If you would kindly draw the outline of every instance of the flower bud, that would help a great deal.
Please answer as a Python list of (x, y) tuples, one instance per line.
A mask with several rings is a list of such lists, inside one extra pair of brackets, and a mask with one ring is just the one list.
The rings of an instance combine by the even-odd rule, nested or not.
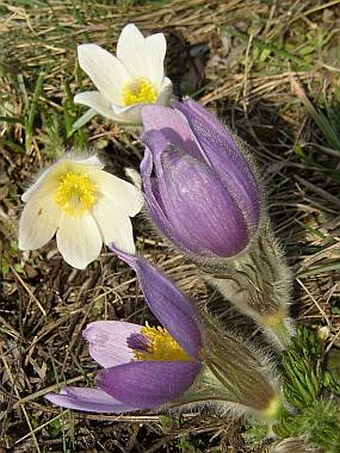
[(142, 115), (145, 132), (142, 139), (146, 147), (145, 156), (141, 165), (141, 171), (147, 208), (152, 219), (160, 231), (181, 250), (197, 259), (221, 259), (235, 256), (246, 248), (258, 228), (260, 220), (260, 193), (255, 176), (247, 160), (226, 128), (220, 124), (216, 118), (200, 105), (191, 100), (174, 103), (173, 108), (157, 106), (146, 106), (142, 108)]

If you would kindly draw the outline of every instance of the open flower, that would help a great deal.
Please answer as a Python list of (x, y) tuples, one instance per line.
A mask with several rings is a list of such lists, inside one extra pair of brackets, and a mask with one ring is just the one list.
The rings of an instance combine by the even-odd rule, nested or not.
[(152, 219), (160, 231), (171, 241), (188, 254), (203, 258), (222, 258), (234, 256), (246, 248), (258, 227), (260, 216), (260, 192), (255, 176), (243, 152), (239, 149), (230, 133), (211, 113), (194, 101), (187, 99), (182, 102), (175, 102), (172, 108), (157, 106), (146, 106), (141, 110), (145, 132), (142, 139), (147, 148), (141, 166), (141, 171), (147, 207)]
[(105, 369), (99, 373), (97, 380), (97, 388), (83, 388), (67, 387), (58, 394), (49, 394), (45, 396), (49, 401), (64, 407), (89, 411), (118, 413), (167, 405), (173, 406), (206, 401), (236, 405), (239, 411), (250, 411), (268, 417), (275, 417), (280, 407), (280, 396), (271, 382), (270, 366), (255, 354), (253, 349), (231, 335), (225, 335), (214, 326), (210, 326), (203, 338), (202, 327), (198, 322), (197, 315), (190, 301), (164, 276), (143, 259), (122, 252), (115, 248), (111, 247), (116, 253), (136, 271), (145, 299), (151, 310), (160, 322), (162, 327), (141, 326), (129, 323), (116, 321), (100, 321), (89, 324), (84, 333), (85, 338), (89, 341), (91, 356)]
[(200, 359), (201, 344), (201, 335), (193, 308), (190, 303), (178, 289), (155, 269), (145, 261), (136, 259), (129, 255), (121, 254), (134, 267), (141, 278), (143, 291), (150, 308), (164, 327), (142, 326), (130, 323), (117, 321), (99, 321), (89, 324), (84, 332), (84, 336), (89, 342), (91, 355), (105, 370), (101, 371), (97, 379), (98, 388), (67, 388), (62, 390), (60, 394), (48, 394), (44, 397), (54, 403), (64, 407), (88, 411), (117, 413), (155, 407), (171, 401), (184, 393), (194, 382), (202, 367)]
[(132, 227), (130, 217), (134, 216), (141, 210), (143, 202), (141, 194), (133, 185), (103, 170), (103, 166), (96, 156), (80, 160), (62, 159), (49, 167), (27, 191), (23, 194), (22, 199), (26, 204), (20, 219), (19, 232), (19, 249), (24, 250), (35, 250), (46, 244), (56, 234), (58, 248), (63, 257), (71, 266), (82, 269), (99, 256), (103, 242), (107, 244), (113, 242), (123, 250), (131, 253), (135, 250)]
[(144, 38), (142, 34), (134, 24), (128, 24), (123, 29), (117, 43), (117, 58), (96, 44), (83, 44), (78, 47), (78, 57), (80, 66), (89, 76), (99, 91), (84, 92), (76, 95), (74, 99), (75, 103), (83, 104), (110, 119), (125, 123), (141, 123), (140, 108), (142, 104), (167, 104), (172, 92), (172, 85), (170, 80), (164, 76), (164, 61), (166, 50), (166, 41), (162, 32)]

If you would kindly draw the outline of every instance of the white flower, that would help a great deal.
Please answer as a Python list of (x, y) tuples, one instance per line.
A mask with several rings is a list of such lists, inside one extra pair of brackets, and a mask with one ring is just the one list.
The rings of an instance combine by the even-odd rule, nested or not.
[(78, 46), (78, 57), (80, 66), (89, 76), (98, 90), (77, 94), (74, 99), (75, 103), (84, 104), (107, 118), (126, 123), (141, 123), (140, 108), (142, 104), (151, 104), (155, 103), (164, 105), (168, 103), (172, 92), (172, 83), (164, 74), (164, 61), (166, 50), (166, 41), (163, 33), (158, 33), (144, 38), (142, 34), (134, 24), (128, 24), (123, 29), (117, 42), (117, 58), (96, 44), (85, 44)]
[(35, 250), (46, 244), (56, 234), (57, 246), (65, 261), (75, 268), (84, 269), (88, 264), (99, 256), (103, 242), (107, 244), (113, 242), (117, 248), (129, 253), (135, 252), (132, 227), (130, 217), (134, 216), (141, 210), (143, 202), (141, 192), (131, 184), (103, 170), (103, 166), (96, 156), (81, 160), (67, 159), (61, 159), (46, 170), (30, 188), (23, 194), (22, 199), (26, 204), (21, 216), (19, 228), (19, 249), (24, 250)]

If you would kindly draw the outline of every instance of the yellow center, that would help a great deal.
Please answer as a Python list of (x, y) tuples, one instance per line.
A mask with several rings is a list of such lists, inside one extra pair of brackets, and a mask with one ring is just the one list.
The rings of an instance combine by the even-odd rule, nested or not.
[(74, 217), (80, 216), (88, 212), (97, 199), (97, 191), (94, 182), (85, 174), (69, 171), (61, 177), (57, 188), (54, 194), (54, 200), (64, 214)]
[(177, 360), (188, 361), (192, 361), (192, 359), (165, 329), (159, 326), (157, 327), (151, 327), (148, 324), (141, 329), (140, 333), (146, 337), (149, 341), (146, 351), (134, 350), (134, 357), (138, 360), (151, 360), (172, 361)]
[(125, 83), (122, 90), (122, 102), (124, 106), (144, 103), (151, 104), (156, 102), (157, 98), (157, 92), (152, 82), (145, 78), (137, 78)]

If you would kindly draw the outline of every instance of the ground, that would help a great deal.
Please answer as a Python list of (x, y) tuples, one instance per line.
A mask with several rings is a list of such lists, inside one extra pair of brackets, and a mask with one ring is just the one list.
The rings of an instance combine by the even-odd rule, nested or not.
[[(323, 336), (322, 361), (329, 353), (336, 354), (340, 345), (339, 264), (340, 94), (339, 81), (340, 41), (339, 37), (340, 19), (339, 1), (303, 0), (229, 0), (148, 1), (50, 0), (5, 0), (0, 3), (0, 154), (0, 250), (1, 256), (0, 279), (0, 451), (35, 451), (208, 452), (266, 452), (271, 441), (255, 444), (244, 438), (244, 422), (206, 412), (175, 415), (149, 413), (124, 416), (86, 414), (60, 410), (44, 401), (43, 395), (58, 388), (60, 383), (87, 385), (97, 369), (80, 334), (87, 323), (96, 319), (121, 319), (138, 322), (150, 319), (133, 271), (106, 251), (84, 271), (74, 270), (63, 261), (53, 241), (38, 251), (21, 253), (17, 246), (18, 222), (23, 205), (20, 196), (40, 170), (68, 150), (99, 152), (105, 159), (109, 170), (124, 178), (124, 167), (138, 168), (143, 151), (134, 131), (127, 131), (98, 116), (76, 131), (71, 127), (86, 110), (72, 102), (74, 94), (92, 85), (77, 63), (76, 45), (87, 42), (98, 43), (113, 53), (119, 33), (126, 23), (133, 22), (146, 34), (164, 31), (168, 44), (166, 70), (174, 84), (176, 95), (189, 94), (215, 113), (250, 146), (264, 181), (268, 208), (276, 233), (285, 249), (287, 260), (294, 273), (292, 313), (298, 324)], [(167, 273), (190, 295), (204, 301), (218, 296), (199, 279), (196, 269), (153, 232), (141, 214), (134, 222), (137, 250)]]

